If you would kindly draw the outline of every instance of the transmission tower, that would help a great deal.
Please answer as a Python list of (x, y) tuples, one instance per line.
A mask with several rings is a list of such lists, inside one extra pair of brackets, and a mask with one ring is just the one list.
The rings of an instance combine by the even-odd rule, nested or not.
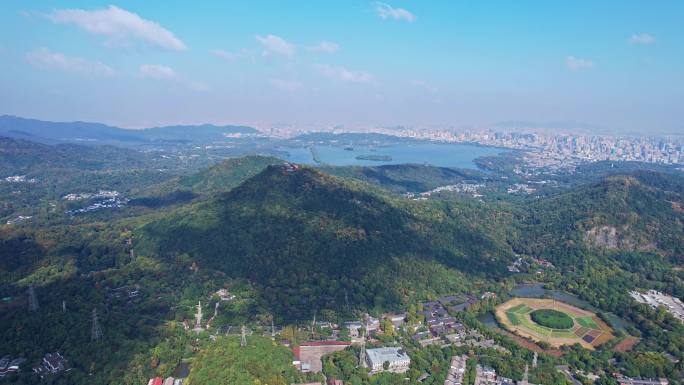
[(247, 343), (246, 336), (246, 327), (243, 325), (242, 324), (241, 331), (241, 347), (246, 347)]
[(275, 340), (276, 335), (275, 330), (274, 321), (272, 317), (272, 325), (271, 334), (272, 340)]
[(103, 334), (102, 330), (99, 324), (97, 315), (96, 310), (97, 309), (93, 309), (92, 314), (92, 323), (91, 340), (94, 341), (99, 340), (102, 338)]
[(359, 355), (359, 367), (361, 367), (365, 368), (366, 366), (366, 359), (365, 340), (365, 335), (366, 334), (362, 333), (362, 338), (361, 349)]
[(198, 303), (197, 308), (196, 306), (197, 311), (195, 315), (196, 320), (194, 329), (196, 333), (199, 333), (202, 329), (201, 324), (202, 316), (202, 312), (201, 301), (198, 301)]
[(38, 310), (39, 306), (35, 293), (34, 288), (32, 284), (30, 284), (28, 288), (28, 292), (29, 310), (30, 311), (34, 312)]

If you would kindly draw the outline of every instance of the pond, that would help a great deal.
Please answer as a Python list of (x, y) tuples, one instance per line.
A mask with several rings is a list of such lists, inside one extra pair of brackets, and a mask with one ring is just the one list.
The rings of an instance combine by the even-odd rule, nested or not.
[(182, 361), (176, 368), (173, 373), (173, 377), (178, 378), (185, 378), (189, 375), (190, 369), (190, 364)]

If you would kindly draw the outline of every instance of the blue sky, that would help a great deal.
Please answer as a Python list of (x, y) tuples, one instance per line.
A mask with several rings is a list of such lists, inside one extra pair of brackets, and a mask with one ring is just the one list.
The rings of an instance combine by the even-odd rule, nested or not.
[(539, 122), (568, 121), (589, 123), (616, 132), (684, 133), (681, 117), (684, 106), (684, 1), (395, 1), (389, 2), (349, 1), (257, 1), (183, 1), (5, 1), (0, 4), (0, 113), (54, 120), (88, 120), (133, 127), (181, 123), (211, 123), (333, 125), (414, 125), (485, 126), (499, 121), (518, 120)]

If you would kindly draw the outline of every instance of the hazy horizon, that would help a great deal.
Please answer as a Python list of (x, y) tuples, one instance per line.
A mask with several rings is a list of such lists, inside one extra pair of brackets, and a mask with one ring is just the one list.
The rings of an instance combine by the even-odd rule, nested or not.
[(627, 131), (614, 131), (580, 122), (542, 122), (520, 121), (505, 121), (476, 126), (470, 125), (459, 126), (451, 125), (412, 125), (408, 126), (400, 125), (342, 125), (307, 123), (303, 124), (277, 123), (262, 124), (246, 122), (183, 122), (171, 123), (149, 126), (125, 126), (107, 122), (75, 120), (53, 120), (7, 114), (0, 114), (0, 118), (6, 117), (60, 124), (78, 123), (99, 124), (115, 128), (134, 130), (140, 130), (180, 126), (197, 127), (205, 125), (219, 127), (242, 126), (254, 128), (263, 133), (267, 133), (273, 129), (282, 128), (287, 128), (296, 133), (314, 132), (327, 133), (378, 133), (378, 131), (429, 130), (452, 132), (481, 132), (486, 131), (499, 132), (537, 133), (567, 135), (582, 135), (640, 137), (675, 137), (684, 136), (684, 132), (649, 132)]
[(280, 124), (317, 127), (348, 126), (388, 126), (495, 127), (499, 122), (522, 121), (537, 125), (574, 122), (602, 134), (684, 134), (680, 118), (684, 96), (684, 30), (678, 17), (684, 10), (684, 3), (673, 1), (654, 2), (622, 1), (557, 3), (523, 2), (384, 2), (362, 1), (309, 4), (266, 1), (227, 4), (214, 2), (180, 6), (128, 1), (59, 1), (46, 5), (38, 0), (0, 4), (0, 83), (0, 114), (54, 121), (88, 121), (128, 128), (186, 124), (240, 124), (264, 127)]

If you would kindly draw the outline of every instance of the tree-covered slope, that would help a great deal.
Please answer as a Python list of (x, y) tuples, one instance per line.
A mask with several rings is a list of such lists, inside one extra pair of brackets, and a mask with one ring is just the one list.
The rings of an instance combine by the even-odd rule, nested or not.
[(240, 158), (229, 159), (190, 175), (176, 177), (159, 184), (151, 186), (145, 190), (136, 198), (131, 201), (131, 205), (155, 208), (186, 203), (196, 198), (204, 196), (210, 196), (217, 193), (228, 191), (264, 170), (267, 166), (275, 164), (282, 164), (283, 161), (273, 157), (253, 156), (248, 156)]
[(648, 172), (640, 172), (627, 176), (613, 176), (596, 183), (575, 187), (570, 190), (544, 198), (530, 205), (522, 221), (523, 247), (527, 252), (559, 259), (564, 256), (587, 252), (621, 252), (630, 251), (655, 253), (668, 258), (674, 263), (681, 264), (684, 260), (684, 211), (681, 207), (684, 203), (684, 179), (675, 176)]
[(292, 365), (293, 355), (289, 349), (265, 337), (254, 336), (247, 338), (247, 347), (240, 347), (240, 341), (238, 337), (220, 337), (204, 350), (200, 352), (193, 362), (192, 370), (187, 380), (189, 385), (221, 385), (225, 384), (246, 385), (261, 384), (286, 385), (305, 382), (305, 376)]
[(39, 177), (56, 170), (77, 170), (81, 172), (96, 170), (105, 170), (120, 167), (139, 168), (147, 165), (153, 159), (149, 155), (132, 150), (124, 149), (112, 146), (86, 146), (71, 144), (48, 145), (26, 140), (8, 138), (0, 136), (0, 176), (28, 174), (27, 175)]
[(255, 156), (247, 156), (240, 158), (230, 159), (191, 175), (183, 177), (178, 181), (178, 187), (182, 189), (187, 189), (199, 194), (204, 194), (227, 191), (235, 187), (264, 170), (267, 166), (271, 165), (282, 164), (282, 160), (273, 157)]
[(333, 307), (348, 303), (364, 306), (394, 306), (401, 302), (411, 285), (430, 286), (424, 281), (440, 269), (454, 269), (470, 273), (496, 275), (502, 271), (511, 254), (504, 238), (494, 236), (493, 221), (504, 221), (499, 214), (488, 209), (451, 203), (413, 202), (391, 197), (363, 183), (327, 175), (313, 169), (303, 168), (295, 172), (285, 172), (281, 166), (270, 166), (264, 171), (226, 194), (176, 211), (165, 218), (148, 224), (141, 229), (140, 242), (144, 252), (165, 257), (187, 254), (202, 266), (219, 269), (232, 276), (248, 278), (262, 285), (266, 299), (285, 313), (315, 301), (326, 307)]
[(461, 169), (412, 164), (403, 164), (399, 165), (387, 165), (371, 167), (353, 166), (340, 167), (326, 166), (321, 169), (326, 172), (335, 175), (353, 178), (379, 185), (388, 190), (399, 193), (410, 192), (417, 193), (431, 190), (440, 186), (461, 183), (478, 183), (488, 179), (484, 174), (476, 170)]

